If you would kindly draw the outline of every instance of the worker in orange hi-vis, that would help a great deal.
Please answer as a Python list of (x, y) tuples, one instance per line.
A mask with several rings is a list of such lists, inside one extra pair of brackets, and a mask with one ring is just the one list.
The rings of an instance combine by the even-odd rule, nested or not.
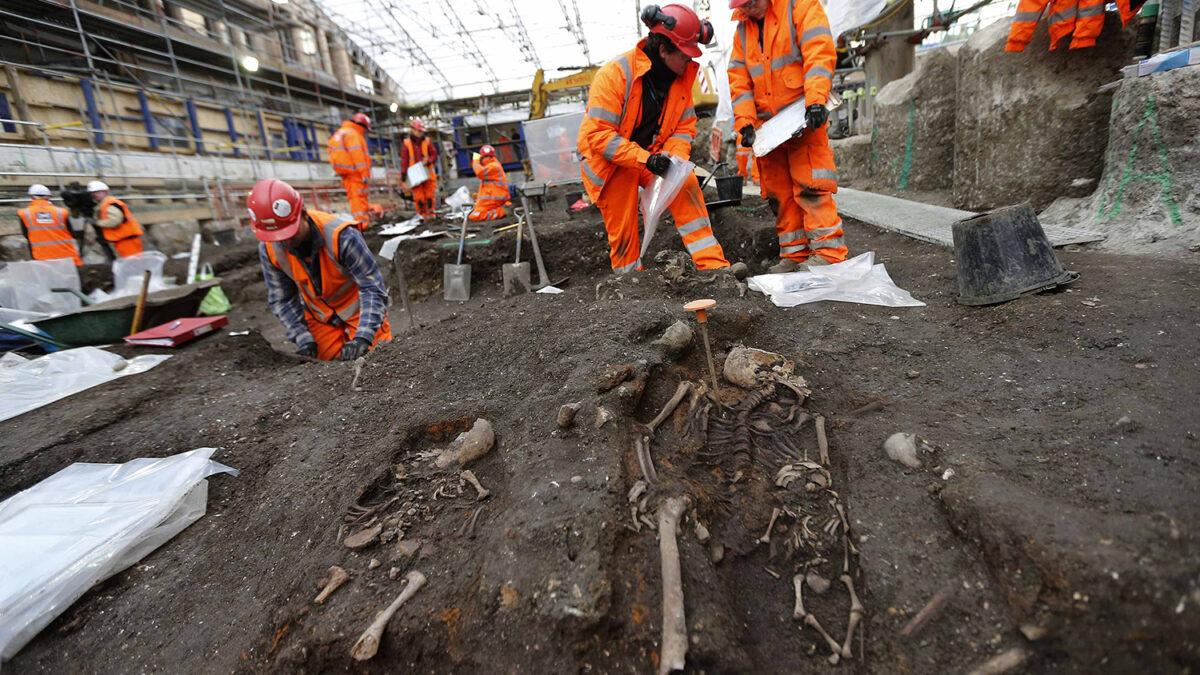
[(490, 145), (484, 145), (473, 157), (472, 166), (474, 173), (481, 183), (473, 209), (468, 216), (469, 220), (475, 222), (500, 219), (507, 215), (504, 207), (511, 202), (506, 176), (501, 163), (497, 158), (494, 148)]
[(349, 120), (344, 121), (342, 125), (328, 140), (327, 144), (333, 169), (340, 176), (350, 204), (353, 218), (359, 230), (365, 230), (369, 225), (372, 211), (368, 196), (371, 162), (365, 134), (370, 129), (371, 119), (365, 114), (359, 111)]
[[(701, 55), (698, 44), (711, 42), (712, 25), (701, 21), (693, 10), (681, 5), (645, 6), (640, 17), (651, 33), (634, 48), (599, 69), (590, 88), (587, 111), (579, 131), (577, 146), (583, 157), (581, 171), (587, 195), (601, 211), (609, 239), (611, 268), (619, 274), (642, 268), (637, 218), (639, 186), (649, 187), (656, 176), (665, 175), (672, 165), (670, 156), (688, 160), (697, 124), (691, 91), (699, 67), (692, 59)], [(687, 251), (699, 269), (710, 270), (731, 267), (713, 232), (695, 174), (689, 175), (679, 194), (668, 207)]]
[(31, 260), (72, 259), (77, 266), (82, 264), (76, 241), (67, 225), (68, 210), (51, 204), (51, 192), (44, 184), (33, 184), (28, 191), (31, 201), (27, 207), (18, 210), (18, 217), (30, 248)]
[(832, 194), (837, 192), (837, 175), (825, 125), (828, 117), (827, 104), (837, 57), (829, 23), (819, 0), (729, 0), (737, 25), (728, 74), (741, 147), (753, 147), (757, 128), (789, 104), (799, 100), (805, 107), (806, 124), (802, 131), (766, 155), (757, 158), (762, 191), (775, 212), (781, 260), (769, 270), (774, 273), (793, 271), (806, 260), (810, 265), (842, 262), (848, 255), (843, 229)]
[(421, 119), (412, 119), (410, 134), (404, 138), (401, 149), (400, 168), (405, 187), (407, 187), (407, 171), (412, 164), (423, 163), (428, 173), (428, 179), (411, 188), (418, 214), (425, 218), (432, 218), (436, 216), (436, 201), (437, 179), (435, 166), (438, 153), (436, 145), (425, 135), (426, 127)]
[(133, 216), (125, 202), (112, 196), (107, 185), (101, 181), (95, 180), (88, 183), (87, 189), (97, 204), (93, 224), (99, 226), (104, 239), (114, 248), (117, 257), (129, 257), (143, 252), (143, 241), (144, 229)]

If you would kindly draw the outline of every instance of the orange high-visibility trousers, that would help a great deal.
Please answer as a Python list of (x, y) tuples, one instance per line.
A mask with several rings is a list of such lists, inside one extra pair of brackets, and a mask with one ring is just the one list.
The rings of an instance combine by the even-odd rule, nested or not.
[[(611, 265), (615, 273), (624, 273), (641, 268), (638, 220), (638, 186), (647, 187), (657, 177), (643, 167), (635, 168), (618, 167), (606, 181), (596, 204), (600, 209), (608, 235)], [(686, 249), (699, 270), (712, 270), (730, 266), (713, 232), (697, 179), (692, 173), (675, 199), (668, 207)]]
[(370, 223), (370, 214), (367, 184), (358, 175), (349, 174), (342, 176), (342, 183), (347, 195), (353, 218), (360, 230), (365, 230)]
[(412, 192), (418, 214), (426, 218), (433, 218), (436, 214), (436, 177), (431, 173), (430, 178), (418, 185), (412, 188)]
[(141, 237), (130, 237), (113, 242), (109, 242), (115, 250), (117, 257), (125, 258), (143, 252), (143, 242)]
[(814, 187), (814, 180), (836, 181), (832, 151), (823, 127), (791, 139), (765, 156), (758, 159), (763, 196), (768, 199), (776, 214), (776, 229), (780, 246), (780, 256), (799, 262), (807, 260), (811, 254), (817, 254), (830, 263), (845, 261), (848, 253), (841, 221), (831, 191)]
[[(349, 321), (336, 326), (318, 321), (314, 316), (306, 312), (305, 316), (309, 331), (317, 343), (318, 349), (317, 358), (326, 361), (337, 358), (345, 344), (353, 338), (357, 328), (359, 315), (356, 313)], [(386, 342), (392, 339), (388, 317), (385, 315), (384, 321), (376, 332), (373, 347), (382, 342)]]
[(472, 222), (480, 222), (500, 219), (506, 217), (507, 213), (505, 208), (501, 206), (493, 207), (482, 207), (477, 204), (474, 209), (468, 215), (468, 220)]
[(753, 152), (752, 148), (743, 148), (739, 145), (736, 156), (738, 169), (738, 174), (744, 178), (750, 178), (753, 183), (759, 183), (760, 181), (757, 162), (754, 161)]

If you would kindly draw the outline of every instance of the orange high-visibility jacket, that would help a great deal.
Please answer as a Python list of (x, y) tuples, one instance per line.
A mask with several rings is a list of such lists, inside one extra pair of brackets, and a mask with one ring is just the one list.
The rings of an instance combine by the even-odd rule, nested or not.
[(734, 129), (740, 130), (748, 124), (756, 128), (764, 121), (771, 118), (783, 107), (803, 97), (806, 105), (826, 104), (832, 85), (832, 76), (838, 59), (827, 16), (818, 0), (773, 0), (762, 23), (761, 35), (758, 22), (749, 18), (744, 9), (735, 10), (733, 17), (738, 23), (727, 69), (735, 119)]
[[(437, 156), (437, 151), (436, 147), (428, 137), (423, 138), (419, 144), (420, 150), (420, 156), (416, 152), (416, 147), (413, 143), (411, 137), (406, 136), (403, 140), (402, 146), (401, 161), (400, 169), (402, 173), (407, 171), (411, 164), (428, 160), (435, 160)], [(433, 165), (426, 167), (431, 176), (435, 176)]]
[[(1005, 52), (1022, 52), (1031, 41), (1037, 24), (1046, 6), (1050, 7), (1048, 20), (1050, 40), (1049, 50), (1055, 50), (1063, 37), (1074, 33), (1069, 49), (1080, 49), (1094, 46), (1104, 24), (1105, 0), (1020, 0), (1011, 24), (1005, 48)], [(1135, 17), (1141, 5), (1131, 6), (1131, 0), (1116, 0), (1123, 27)]]
[(473, 161), (472, 167), (476, 177), (480, 179), (481, 183), (476, 199), (476, 208), (489, 209), (509, 204), (511, 201), (505, 173), (499, 160), (493, 157), (483, 157), (478, 161)]
[(291, 253), (283, 242), (271, 242), (266, 245), (267, 256), (271, 263), (295, 282), (308, 313), (318, 321), (327, 324), (349, 323), (359, 312), (359, 296), (358, 287), (351, 274), (338, 263), (339, 247), (339, 237), (341, 230), (354, 225), (353, 221), (344, 220), (327, 213), (306, 209), (307, 215), (320, 230), (324, 243), (320, 264), (321, 290), (319, 294), (305, 265), (298, 257)]
[(35, 260), (46, 260), (66, 258), (72, 258), (77, 266), (82, 264), (75, 241), (67, 225), (67, 210), (54, 206), (46, 199), (34, 199), (27, 208), (18, 210), (18, 215), (24, 225), (31, 252), (31, 257)]
[(605, 65), (596, 73), (590, 88), (587, 111), (578, 135), (577, 146), (583, 157), (581, 171), (589, 198), (594, 202), (599, 196), (605, 182), (618, 167), (635, 168), (642, 167), (652, 153), (665, 152), (685, 160), (689, 159), (696, 126), (696, 115), (693, 105), (692, 91), (698, 68), (696, 62), (689, 62), (684, 73), (676, 78), (670, 88), (661, 114), (658, 134), (649, 148), (643, 148), (628, 139), (640, 121), (643, 78), (651, 67), (650, 58), (641, 50), (645, 43), (643, 38), (637, 47)]
[(144, 230), (133, 216), (124, 202), (109, 195), (103, 199), (97, 209), (96, 220), (105, 220), (108, 207), (115, 205), (122, 211), (124, 219), (120, 225), (114, 228), (100, 228), (106, 241), (113, 242), (139, 237), (144, 234)]
[(371, 159), (367, 151), (367, 146), (363, 126), (347, 120), (342, 125), (329, 139), (327, 144), (330, 156), (330, 162), (336, 173), (340, 176), (356, 176), (367, 182), (370, 176)]

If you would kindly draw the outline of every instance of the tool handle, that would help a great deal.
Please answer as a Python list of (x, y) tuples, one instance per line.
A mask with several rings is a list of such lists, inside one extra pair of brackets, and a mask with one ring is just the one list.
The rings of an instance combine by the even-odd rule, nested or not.
[(138, 300), (136, 305), (135, 312), (130, 333), (131, 335), (139, 332), (141, 325), (147, 297), (149, 284), (151, 279), (151, 270), (146, 270), (143, 276), (143, 280)]
[(529, 219), (530, 211), (527, 197), (523, 195), (522, 199), (524, 207), (526, 211), (526, 219), (532, 246), (539, 276), (539, 285), (544, 287), (551, 285), (538, 244), (535, 230), (531, 217)]
[(516, 235), (516, 252), (515, 263), (520, 263), (522, 239), (522, 232), (525, 218), (525, 214), (523, 213), (518, 215), (518, 219)]
[(461, 266), (465, 243), (465, 238), (467, 233), (468, 215), (469, 212), (464, 211), (462, 220), (462, 224), (460, 236), (459, 248), (457, 256), (457, 264)]

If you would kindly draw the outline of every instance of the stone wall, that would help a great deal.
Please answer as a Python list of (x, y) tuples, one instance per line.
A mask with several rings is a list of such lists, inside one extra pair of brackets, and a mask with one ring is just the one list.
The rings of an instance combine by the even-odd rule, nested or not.
[(921, 55), (913, 72), (881, 89), (875, 99), (875, 119), (872, 131), (875, 183), (883, 189), (900, 193), (908, 189), (926, 191), (952, 188), (957, 88), (956, 75), (957, 46), (928, 51)]

